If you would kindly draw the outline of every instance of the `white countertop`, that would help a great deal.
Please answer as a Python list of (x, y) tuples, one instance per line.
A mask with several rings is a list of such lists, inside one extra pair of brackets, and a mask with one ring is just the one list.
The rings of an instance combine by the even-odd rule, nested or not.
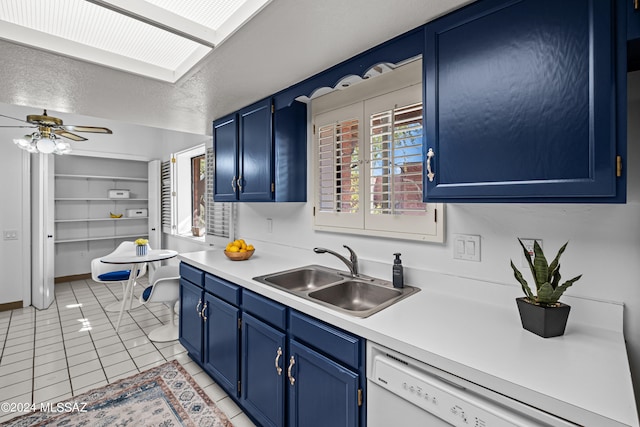
[[(283, 247), (276, 250), (258, 250), (250, 260), (237, 262), (227, 259), (221, 249), (179, 254), (182, 261), (317, 318), (492, 390), (581, 425), (590, 426), (639, 426), (622, 326), (623, 305), (563, 296), (562, 301), (572, 306), (565, 334), (559, 337), (545, 339), (522, 329), (515, 300), (520, 294), (520, 288), (484, 282), (425, 271), (420, 273), (418, 283), (406, 283), (421, 288), (419, 292), (365, 319), (343, 314), (272, 287), (253, 281), (253, 277), (312, 264), (317, 264), (340, 268), (346, 267), (333, 257), (320, 257), (312, 252)], [(367, 269), (365, 260), (363, 274), (372, 274)]]

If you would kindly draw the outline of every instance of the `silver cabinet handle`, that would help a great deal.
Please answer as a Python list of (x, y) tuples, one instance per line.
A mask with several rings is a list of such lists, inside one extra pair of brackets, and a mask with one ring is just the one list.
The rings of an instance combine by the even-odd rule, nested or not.
[(277, 351), (276, 357), (275, 360), (275, 365), (277, 373), (280, 376), (282, 373), (282, 369), (279, 365), (279, 360), (283, 353), (281, 347), (279, 347)]
[(243, 190), (243, 179), (242, 175), (240, 175), (237, 182), (238, 184), (237, 183), (240, 192), (244, 191)]
[(435, 156), (433, 149), (429, 148), (427, 155), (427, 161), (426, 165), (428, 174), (427, 175), (428, 178), (431, 183), (436, 175), (432, 172), (431, 165), (431, 158)]
[(233, 192), (236, 192), (236, 176), (234, 175), (231, 181), (231, 185), (232, 185)]
[(200, 308), (202, 304), (202, 299), (200, 298), (196, 307), (196, 311), (201, 319), (202, 316), (202, 313), (200, 309)]
[(208, 321), (207, 320), (206, 313), (205, 315), (207, 308), (207, 302), (205, 302), (203, 309), (202, 307), (201, 317), (203, 318), (204, 322)]
[(293, 386), (296, 380), (295, 379), (292, 375), (292, 369), (295, 362), (294, 356), (291, 356), (290, 358), (290, 362), (287, 373), (288, 374), (288, 378), (291, 385), (292, 386)]

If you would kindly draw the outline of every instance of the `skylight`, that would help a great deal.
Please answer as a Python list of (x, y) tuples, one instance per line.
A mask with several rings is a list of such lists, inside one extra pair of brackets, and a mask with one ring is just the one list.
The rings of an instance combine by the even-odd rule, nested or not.
[(4, 0), (0, 2), (0, 38), (109, 67), (174, 83), (212, 50), (262, 9), (271, 0), (149, 0), (145, 1), (109, 0)]

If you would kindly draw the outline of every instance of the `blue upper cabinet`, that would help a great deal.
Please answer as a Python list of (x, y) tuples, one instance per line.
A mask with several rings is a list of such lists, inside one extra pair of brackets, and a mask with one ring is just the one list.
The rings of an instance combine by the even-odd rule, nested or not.
[(626, 186), (624, 176), (617, 177), (626, 149), (626, 131), (622, 117), (626, 115), (626, 68), (619, 58), (624, 51), (617, 48), (618, 38), (615, 27), (616, 7), (610, 0), (482, 0), (425, 25), (424, 88), (426, 136), (425, 153), (425, 200), (449, 202), (484, 201), (541, 202), (625, 202)]
[(627, 35), (628, 40), (640, 39), (640, 0), (624, 0), (626, 5), (627, 17)]
[(239, 127), (239, 177), (237, 181), (238, 189), (238, 201), (272, 201), (271, 185), (273, 181), (273, 140), (271, 99), (270, 98), (245, 108), (238, 113)]
[(215, 158), (214, 200), (220, 202), (237, 201), (237, 181), (239, 176), (238, 169), (238, 145), (237, 114), (234, 113), (218, 120), (213, 123), (213, 139)]
[(272, 98), (268, 98), (213, 122), (213, 139), (215, 158), (214, 201), (219, 202), (237, 201), (256, 202), (281, 202), (306, 201), (306, 105), (298, 102), (274, 112)]

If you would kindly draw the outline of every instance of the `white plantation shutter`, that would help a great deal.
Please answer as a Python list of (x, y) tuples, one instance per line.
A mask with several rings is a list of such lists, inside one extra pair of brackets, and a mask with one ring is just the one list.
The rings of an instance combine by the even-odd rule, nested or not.
[(361, 185), (360, 181), (362, 165), (361, 155), (360, 132), (361, 117), (362, 113), (360, 104), (356, 104), (325, 113), (316, 117), (316, 175), (317, 179), (316, 202), (317, 211), (315, 218), (316, 225), (325, 225), (354, 227), (362, 224), (361, 193)]
[[(422, 84), (415, 84), (407, 87), (377, 96), (363, 97), (360, 102), (328, 111), (314, 112), (315, 165), (316, 171), (315, 191), (314, 228), (324, 231), (334, 231), (418, 240), (442, 242), (444, 238), (443, 216), (444, 205), (423, 203), (423, 142), (424, 138), (422, 96)], [(325, 98), (320, 105), (331, 105)]]
[(394, 215), (415, 215), (422, 216), (426, 215), (426, 203), (422, 202), (422, 145), (423, 136), (422, 115), (422, 102), (417, 102), (409, 105), (372, 114), (370, 118), (370, 136), (369, 140), (370, 158), (370, 170), (369, 175), (371, 188), (369, 201), (371, 214)]
[(226, 240), (231, 240), (233, 224), (233, 204), (229, 203), (213, 202), (214, 174), (214, 155), (213, 148), (210, 147), (206, 149), (206, 175), (207, 173), (206, 192), (207, 196), (206, 201), (206, 232), (207, 236), (224, 238)]
[(175, 228), (175, 210), (172, 199), (173, 189), (173, 164), (170, 159), (161, 163), (161, 214), (162, 232), (172, 234)]
[(423, 156), (422, 89), (421, 85), (414, 85), (385, 95), (368, 99), (364, 102), (364, 112), (368, 125), (366, 131), (369, 184), (366, 189), (368, 206), (365, 216), (366, 228), (371, 230), (386, 231), (392, 230), (411, 239), (421, 235), (426, 240), (438, 235), (437, 213), (435, 207), (430, 208), (423, 200)]

